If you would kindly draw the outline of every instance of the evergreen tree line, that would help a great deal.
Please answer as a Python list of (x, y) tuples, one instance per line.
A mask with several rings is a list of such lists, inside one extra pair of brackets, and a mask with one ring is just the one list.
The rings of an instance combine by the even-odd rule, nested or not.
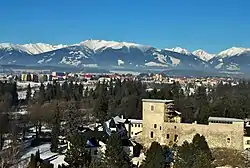
[(139, 81), (122, 81), (118, 80), (114, 81), (108, 82), (102, 84), (98, 83), (96, 89), (86, 90), (85, 93), (85, 100), (92, 106), (93, 112), (92, 114), (101, 121), (103, 121), (115, 115), (123, 115), (127, 118), (135, 118), (140, 119), (142, 118), (141, 101), (143, 98), (158, 99), (171, 99), (175, 100), (175, 108), (182, 113), (182, 122), (192, 122), (196, 121), (199, 123), (207, 123), (208, 117), (211, 116), (223, 117), (242, 118), (247, 118), (250, 114), (250, 105), (248, 101), (250, 97), (250, 82), (242, 81), (238, 85), (234, 86), (227, 84), (220, 83), (216, 86), (212, 87), (208, 87), (202, 86), (196, 87), (189, 85), (182, 86), (178, 83), (156, 85), (150, 86), (154, 89), (151, 91), (146, 91), (147, 86)]
[[(88, 112), (101, 122), (102, 122), (116, 115), (123, 115), (127, 118), (131, 118), (142, 119), (142, 113), (141, 108), (142, 104), (141, 100), (144, 98), (157, 99), (175, 99), (176, 109), (182, 113), (183, 122), (191, 122), (196, 121), (199, 123), (206, 123), (209, 116), (244, 118), (248, 117), (250, 113), (250, 105), (248, 101), (250, 97), (250, 83), (242, 80), (239, 85), (233, 86), (230, 84), (224, 84), (220, 83), (214, 87), (209, 87), (201, 86), (197, 87), (188, 84), (182, 87), (179, 83), (155, 85), (152, 85), (153, 91), (148, 91), (145, 89), (149, 86), (138, 81), (126, 80), (122, 81), (118, 80), (112, 80), (108, 82), (97, 83), (96, 87), (89, 89), (88, 86), (85, 90), (82, 84), (76, 84), (65, 82), (61, 85), (56, 82), (47, 85), (46, 88), (42, 83), (38, 92), (35, 92), (33, 100), (40, 104), (54, 100), (75, 101), (81, 102), (85, 108), (92, 109)], [(27, 88), (27, 99), (31, 99), (31, 94), (30, 87)]]
[(70, 82), (65, 81), (63, 84), (57, 83), (59, 82), (54, 81), (51, 85), (51, 83), (49, 83), (45, 86), (42, 82), (41, 84), (38, 91), (35, 91), (33, 98), (33, 100), (31, 96), (31, 89), (30, 85), (28, 85), (26, 97), (27, 102), (32, 101), (32, 105), (34, 103), (44, 104), (45, 102), (49, 102), (53, 100), (62, 100), (69, 101), (71, 100), (78, 101), (82, 100), (83, 96), (83, 91), (84, 89), (82, 84), (75, 83), (75, 85), (72, 81)]

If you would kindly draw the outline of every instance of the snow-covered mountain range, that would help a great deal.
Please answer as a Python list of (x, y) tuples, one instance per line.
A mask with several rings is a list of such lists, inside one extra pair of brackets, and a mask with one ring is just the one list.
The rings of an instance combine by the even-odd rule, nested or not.
[(113, 68), (165, 68), (197, 69), (202, 70), (206, 69), (233, 70), (250, 69), (250, 48), (241, 48), (233, 47), (216, 54), (210, 54), (201, 49), (191, 52), (186, 49), (180, 48), (182, 47), (160, 49), (150, 46), (133, 43), (101, 40), (86, 40), (77, 44), (69, 45), (54, 45), (42, 43), (29, 44), (19, 45), (7, 43), (0, 43), (0, 64), (38, 65), (65, 66), (90, 67)]

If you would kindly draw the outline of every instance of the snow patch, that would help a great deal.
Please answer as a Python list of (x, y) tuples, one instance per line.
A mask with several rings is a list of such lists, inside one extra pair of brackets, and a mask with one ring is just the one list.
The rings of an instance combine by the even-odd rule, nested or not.
[(218, 69), (222, 68), (223, 64), (224, 63), (220, 63), (214, 67), (217, 69)]
[[(168, 57), (163, 55), (163, 54), (158, 53), (154, 53), (153, 56), (157, 56), (155, 57), (157, 58), (159, 62), (164, 63), (166, 63), (166, 57)], [(145, 61), (146, 61), (146, 60), (145, 59)]]
[(175, 66), (180, 64), (180, 60), (176, 58), (169, 56), (170, 59), (173, 65), (175, 65)]
[(117, 61), (119, 66), (124, 64), (124, 61), (123, 61), (119, 59), (118, 61)]
[(147, 66), (151, 66), (164, 67), (168, 67), (168, 65), (165, 65), (160, 63), (152, 62), (152, 61), (144, 64)]
[(227, 65), (226, 69), (229, 70), (240, 70), (240, 68), (238, 64), (232, 63), (229, 65)]

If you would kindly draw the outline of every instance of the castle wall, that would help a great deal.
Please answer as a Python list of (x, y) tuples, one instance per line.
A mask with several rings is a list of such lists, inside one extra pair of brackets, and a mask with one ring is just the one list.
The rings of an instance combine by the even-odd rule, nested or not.
[[(145, 128), (145, 124), (144, 123), (143, 132), (148, 135), (143, 137), (144, 142), (146, 146), (149, 146), (153, 141), (157, 141), (163, 145), (167, 145), (174, 142), (178, 145), (182, 145), (184, 141), (191, 142), (195, 134), (199, 134), (205, 136), (206, 139), (210, 148), (230, 148), (239, 150), (243, 150), (244, 123), (238, 124), (215, 124), (215, 123), (207, 125), (198, 124), (176, 123), (162, 123), (161, 128), (154, 128), (152, 124), (146, 124), (149, 127)], [(154, 136), (152, 139), (150, 136), (152, 131)]]
[[(184, 141), (191, 142), (195, 134), (199, 134), (205, 136), (206, 139), (210, 148), (228, 148), (240, 150), (244, 150), (244, 144), (243, 140), (244, 134), (244, 122), (233, 122), (232, 124), (216, 123), (210, 123), (207, 125), (198, 124), (178, 123), (174, 123), (164, 122), (164, 103), (143, 102), (143, 130), (141, 140), (142, 138), (143, 144), (148, 148), (154, 140), (162, 144), (167, 145), (172, 142), (174, 142), (178, 145), (182, 145)], [(151, 109), (152, 104), (155, 106), (155, 110), (153, 112)]]

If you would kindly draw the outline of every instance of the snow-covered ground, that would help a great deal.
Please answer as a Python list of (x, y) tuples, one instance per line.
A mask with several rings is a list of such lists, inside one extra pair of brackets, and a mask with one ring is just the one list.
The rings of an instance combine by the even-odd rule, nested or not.
[[(35, 147), (28, 149), (26, 153), (21, 157), (21, 160), (25, 161), (26, 159), (26, 164), (28, 160), (29, 161), (31, 154), (35, 154), (39, 149), (41, 159), (45, 160), (49, 160), (50, 162), (50, 163), (54, 164), (54, 168), (56, 168), (59, 166), (57, 165), (63, 164), (67, 165), (68, 164), (64, 161), (65, 155), (57, 154), (59, 153), (54, 153), (50, 151), (50, 144), (48, 143), (46, 144), (45, 144)], [(21, 163), (18, 167), (22, 168), (20, 166), (22, 166), (24, 165), (22, 164)]]
[[(18, 91), (18, 97), (19, 101), (21, 99), (26, 99), (26, 97), (27, 91), (25, 90), (21, 91)], [(32, 89), (31, 91), (32, 95), (30, 96), (34, 96), (33, 95), (36, 89), (37, 90), (39, 89), (37, 88), (35, 89)]]
[(20, 89), (26, 89), (29, 84), (30, 84), (31, 88), (38, 88), (41, 84), (42, 83), (30, 82), (17, 82), (17, 88)]

